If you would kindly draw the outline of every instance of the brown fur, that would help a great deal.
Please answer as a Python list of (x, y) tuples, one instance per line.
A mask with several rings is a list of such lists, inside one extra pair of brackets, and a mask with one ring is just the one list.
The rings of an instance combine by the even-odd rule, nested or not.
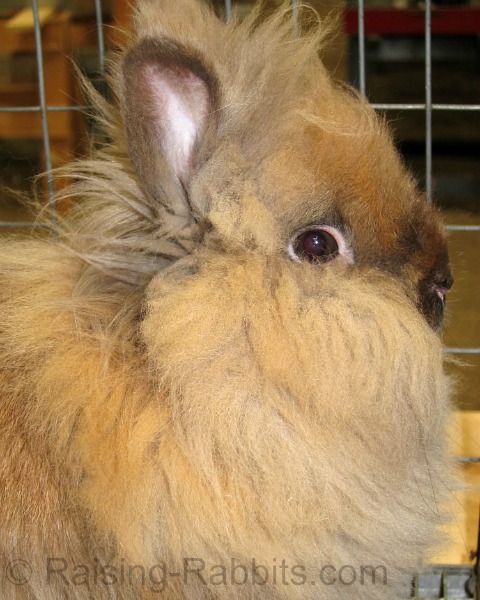
[[(398, 585), (426, 560), (443, 518), (440, 507), (451, 483), (444, 431), (449, 408), (449, 386), (443, 371), (441, 345), (436, 333), (441, 311), (432, 296), (433, 285), (451, 284), (444, 238), (437, 215), (421, 196), (397, 156), (385, 127), (362, 98), (333, 85), (316, 56), (322, 27), (296, 39), (285, 10), (260, 25), (255, 16), (242, 25), (220, 23), (206, 7), (193, 0), (141, 0), (130, 43), (111, 68), (120, 109), (95, 99), (112, 144), (65, 171), (77, 181), (62, 193), (79, 201), (58, 238), (46, 241), (3, 241), (0, 250), (0, 554), (4, 576), (1, 596), (7, 600), (89, 598), (197, 600), (209, 598), (308, 599), (392, 599), (402, 596)], [(182, 179), (173, 175), (162, 146), (170, 131), (154, 111), (155, 93), (145, 89), (151, 61), (158, 61), (154, 74), (167, 72), (168, 83), (199, 94), (202, 124)], [(292, 262), (285, 251), (291, 235), (305, 227), (324, 222), (342, 227), (354, 251), (354, 265), (338, 260), (324, 265)], [(163, 561), (171, 574), (161, 595), (142, 582), (107, 585), (90, 577), (88, 587), (72, 580), (77, 565), (139, 565), (147, 570)], [(322, 584), (317, 575), (324, 566), (385, 566), (389, 584)], [(204, 560), (207, 580), (211, 565), (223, 565), (228, 571), (228, 584), (204, 586), (194, 574), (183, 583), (183, 560), (196, 557)], [(248, 566), (253, 560), (270, 568), (267, 585), (230, 585), (231, 559)], [(302, 565), (309, 576), (303, 585), (272, 583), (273, 564)], [(29, 562), (34, 572), (27, 583), (13, 586), (8, 564), (19, 558)], [(57, 575), (47, 582), (47, 557), (68, 561), (68, 585)]]

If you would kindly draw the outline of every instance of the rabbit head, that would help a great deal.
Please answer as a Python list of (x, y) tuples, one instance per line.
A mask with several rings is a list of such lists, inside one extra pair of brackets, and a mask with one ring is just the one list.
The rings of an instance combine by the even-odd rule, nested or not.
[[(399, 158), (384, 123), (360, 96), (332, 82), (317, 56), (323, 28), (315, 27), (297, 37), (286, 9), (261, 22), (256, 13), (242, 24), (220, 22), (207, 6), (195, 0), (142, 0), (136, 9), (134, 33), (111, 69), (119, 109), (103, 106), (113, 145), (70, 171), (84, 176), (64, 194), (80, 193), (85, 199), (61, 241), (41, 249), (42, 263), (23, 264), (22, 269), (56, 269), (35, 299), (51, 307), (63, 297), (61, 314), (49, 328), (36, 320), (23, 338), (25, 311), (11, 324), (11, 356), (20, 364), (26, 348), (37, 357), (28, 370), (36, 421), (29, 434), (50, 436), (49, 459), (66, 471), (69, 522), (53, 538), (69, 553), (68, 537), (80, 556), (124, 557), (146, 567), (162, 561), (183, 576), (166, 578), (165, 598), (395, 598), (406, 575), (424, 562), (442, 518), (438, 507), (450, 483), (445, 441), (449, 386), (444, 374), (439, 336), (445, 295), (452, 283), (445, 240), (438, 215), (421, 194)], [(269, 568), (269, 579), (255, 587), (250, 570), (245, 584), (211, 581), (212, 574), (231, 573), (232, 563), (252, 566), (252, 560)], [(338, 570), (349, 565), (358, 574), (365, 565), (384, 568), (388, 581), (341, 581)], [(118, 598), (150, 598), (147, 591), (117, 589)], [(324, 565), (331, 566), (328, 581), (317, 579)], [(282, 564), (285, 577), (274, 580), (274, 566)], [(95, 587), (95, 598), (107, 593)]]

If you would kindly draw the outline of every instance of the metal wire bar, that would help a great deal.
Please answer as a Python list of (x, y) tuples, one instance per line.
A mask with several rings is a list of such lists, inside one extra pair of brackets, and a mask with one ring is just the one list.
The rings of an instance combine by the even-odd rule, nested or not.
[(95, 10), (97, 30), (98, 44), (98, 51), (99, 69), (102, 74), (105, 72), (105, 48), (103, 28), (103, 20), (101, 0), (95, 0)]
[(480, 225), (446, 225), (444, 228), (448, 231), (455, 231), (474, 232), (480, 232)]
[(47, 113), (46, 106), (45, 84), (43, 62), (43, 55), (40, 25), (37, 0), (31, 0), (34, 22), (35, 46), (36, 52), (38, 83), (42, 130), (42, 134), (45, 157), (45, 162), (47, 174), (47, 183), (49, 198), (49, 203), (52, 226), (56, 221), (56, 214), (55, 195), (52, 171), (52, 163)]
[(463, 463), (480, 463), (480, 457), (456, 457), (456, 462)]
[(291, 0), (292, 13), (293, 17), (293, 27), (294, 33), (298, 35), (299, 33), (299, 13), (298, 0)]
[(480, 348), (461, 348), (447, 347), (443, 349), (445, 353), (455, 354), (474, 355), (480, 354)]
[(227, 21), (230, 21), (232, 17), (232, 0), (225, 0), (225, 13)]
[[(409, 104), (403, 103), (372, 103), (371, 105), (374, 109), (381, 110), (426, 110), (426, 104), (424, 103)], [(469, 105), (459, 104), (436, 104), (432, 103), (431, 105), (432, 111), (440, 110), (455, 111), (480, 111), (480, 104)]]
[[(45, 109), (48, 112), (63, 112), (80, 111), (89, 110), (91, 107), (84, 105), (78, 105), (76, 106), (46, 106)], [(41, 112), (43, 107), (37, 106), (24, 106), (22, 107), (0, 107), (0, 113), (11, 112)]]
[(427, 201), (432, 202), (432, 72), (431, 49), (431, 0), (426, 0), (425, 5), (425, 106), (425, 132), (426, 136), (425, 143), (425, 152), (426, 164), (425, 169), (426, 195)]
[(10, 222), (0, 221), (0, 227), (7, 228), (37, 228), (35, 227), (49, 228), (50, 226), (46, 224), (42, 223), (38, 223), (26, 222), (23, 221), (19, 222), (13, 222), (15, 221)]
[(365, 33), (364, 10), (364, 0), (358, 0), (358, 40), (359, 62), (359, 88), (362, 95), (366, 96), (366, 71), (365, 48)]
[[(379, 110), (425, 110), (426, 104), (396, 104), (392, 103), (388, 104), (371, 103), (372, 108)], [(443, 111), (480, 111), (480, 105), (446, 104), (432, 104), (432, 111), (442, 110)], [(49, 105), (45, 107), (48, 112), (59, 112), (64, 111), (66, 112), (87, 110), (91, 107), (85, 105), (71, 106), (59, 106)], [(9, 107), (0, 107), (0, 112), (39, 112), (42, 110), (40, 106), (26, 106), (18, 107), (13, 106)]]

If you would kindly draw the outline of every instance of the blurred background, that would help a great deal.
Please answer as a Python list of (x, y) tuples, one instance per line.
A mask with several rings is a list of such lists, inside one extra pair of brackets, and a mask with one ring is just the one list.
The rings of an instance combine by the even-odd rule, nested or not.
[[(462, 363), (447, 366), (457, 380), (456, 404), (469, 417), (461, 426), (461, 435), (454, 443), (469, 455), (480, 456), (480, 419), (471, 420), (472, 411), (480, 411), (480, 86), (480, 0), (436, 0), (432, 7), (431, 47), (432, 147), (431, 183), (426, 182), (426, 115), (424, 106), (426, 94), (425, 6), (421, 0), (365, 0), (364, 19), (364, 60), (360, 60), (357, 5), (340, 0), (311, 0), (305, 3), (312, 5), (320, 16), (334, 22), (328, 46), (321, 56), (334, 77), (356, 86), (364, 79), (364, 91), (371, 102), (384, 112), (394, 131), (398, 147), (423, 189), (431, 184), (433, 201), (442, 209), (449, 233), (455, 285), (448, 299), (447, 324), (444, 335), (446, 347), (457, 349), (455, 356)], [(31, 193), (34, 175), (88, 153), (91, 124), (80, 108), (85, 104), (76, 81), (74, 63), (103, 91), (102, 76), (105, 57), (122, 42), (121, 28), (128, 26), (129, 9), (127, 0), (39, 0), (37, 27), (29, 0), (0, 0), (0, 236), (29, 232), (35, 219), (18, 200), (15, 191)], [(255, 3), (218, 0), (214, 3), (218, 12), (228, 17), (233, 6), (241, 19)], [(475, 536), (470, 525), (461, 535), (462, 562), (471, 562)], [(267, 0), (264, 4), (266, 14), (282, 2)], [(43, 76), (39, 74), (38, 46), (41, 37)], [(387, 105), (408, 104), (411, 108), (383, 107)], [(45, 181), (38, 186), (48, 194), (48, 185)], [(475, 513), (475, 500), (471, 499), (470, 514)], [(458, 111), (443, 105), (462, 105)], [(49, 192), (61, 183), (53, 181)], [(42, 122), (42, 104), (47, 108)]]

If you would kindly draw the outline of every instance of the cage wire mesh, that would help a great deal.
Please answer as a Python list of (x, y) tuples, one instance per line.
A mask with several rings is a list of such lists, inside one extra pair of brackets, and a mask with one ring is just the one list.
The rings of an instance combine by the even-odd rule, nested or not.
[[(57, 206), (55, 196), (54, 175), (49, 124), (49, 116), (60, 113), (85, 110), (84, 106), (70, 106), (52, 105), (47, 102), (45, 70), (43, 57), (42, 32), (38, 0), (31, 0), (35, 46), (36, 68), (38, 87), (38, 104), (21, 106), (0, 106), (0, 113), (37, 113), (41, 120), (41, 137), (46, 175), (46, 188), (50, 211), (50, 227), (54, 230), (57, 217)], [(424, 70), (425, 90), (424, 101), (420, 103), (373, 103), (372, 107), (380, 111), (415, 111), (425, 112), (425, 190), (427, 201), (432, 201), (433, 144), (432, 139), (432, 117), (434, 113), (480, 111), (480, 104), (442, 103), (434, 103), (432, 96), (432, 0), (424, 0)], [(474, 593), (475, 579), (470, 568), (462, 567), (435, 567), (430, 574), (416, 577), (412, 585), (412, 593), (418, 598), (472, 598)], [(362, 94), (367, 95), (365, 0), (357, 0), (358, 19), (356, 36), (351, 39), (357, 44), (358, 64), (358, 86)], [(104, 74), (106, 51), (104, 29), (102, 0), (94, 0), (98, 73)], [(445, 226), (447, 230), (454, 232), (467, 232), (471, 235), (480, 235), (480, 225), (459, 223)], [(0, 220), (0, 230), (36, 227), (37, 223), (13, 220)], [(446, 352), (459, 355), (480, 355), (480, 345), (468, 347), (447, 347)], [(293, 26), (297, 29), (299, 25), (299, 0), (291, 0)], [(224, 0), (224, 13), (227, 20), (232, 18), (234, 7), (232, 0)], [(469, 463), (480, 461), (478, 457), (466, 457), (457, 460)], [(0, 139), (4, 136), (0, 130)]]

